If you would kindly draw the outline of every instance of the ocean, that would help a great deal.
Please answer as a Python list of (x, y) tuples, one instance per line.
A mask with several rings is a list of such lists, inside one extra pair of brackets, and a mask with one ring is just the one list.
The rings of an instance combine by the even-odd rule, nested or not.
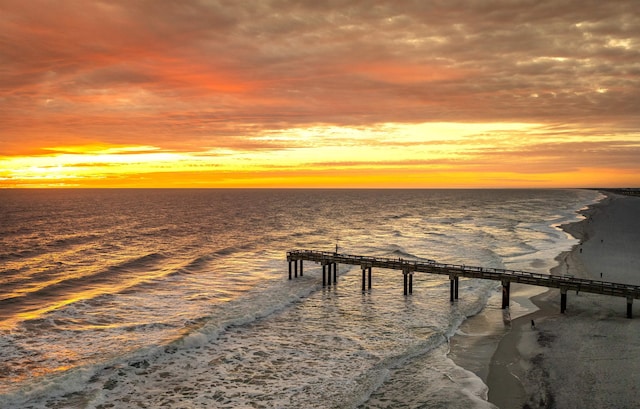
[(558, 254), (578, 242), (557, 227), (581, 219), (577, 211), (603, 197), (590, 190), (317, 190), (65, 189), (61, 190), (1, 190), (0, 199), (0, 408), (313, 408), (490, 407), (482, 380), (447, 357), (449, 341), (465, 318), (478, 313), (501, 288), (497, 282), (461, 278), (459, 300), (450, 304), (448, 277), (423, 274), (415, 275), (412, 295), (404, 296), (402, 272), (374, 268), (372, 289), (363, 293), (358, 266), (339, 266), (337, 285), (322, 287), (321, 266), (306, 261), (303, 277), (288, 280), (287, 250), (312, 249), (358, 255), (393, 257), (548, 273)]

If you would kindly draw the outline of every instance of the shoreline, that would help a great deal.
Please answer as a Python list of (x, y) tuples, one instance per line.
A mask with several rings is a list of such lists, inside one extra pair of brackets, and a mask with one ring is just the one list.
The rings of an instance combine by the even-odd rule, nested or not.
[[(467, 339), (461, 339), (460, 334), (456, 334), (451, 340), (450, 357), (456, 364), (478, 375), (487, 386), (486, 400), (501, 409), (525, 407), (528, 397), (524, 387), (524, 379), (532, 358), (531, 349), (536, 343), (534, 329), (531, 325), (531, 321), (538, 322), (546, 317), (559, 314), (559, 302), (556, 309), (551, 300), (556, 291), (552, 289), (516, 283), (511, 283), (510, 307), (504, 310), (501, 307), (501, 292), (497, 291), (490, 298), (484, 309), (478, 314), (465, 320), (458, 330)], [(580, 212), (585, 219), (561, 226), (562, 230), (579, 240), (579, 244), (574, 245), (571, 250), (560, 253), (555, 259), (558, 264), (549, 271), (556, 274), (568, 274), (568, 264), (567, 259), (571, 253), (582, 245), (584, 234), (582, 223), (588, 220), (593, 209), (607, 201), (608, 197), (589, 206)]]
[[(502, 324), (496, 317), (495, 306), (490, 302), (482, 313), (465, 321), (461, 329), (463, 333), (484, 327), (487, 320), (493, 320), (494, 329), (482, 341), (453, 339), (451, 357), (457, 364), (475, 373), (484, 381), (488, 388), (487, 400), (501, 409), (518, 408), (570, 408), (633, 407), (640, 397), (640, 375), (636, 374), (640, 361), (640, 340), (636, 340), (640, 327), (640, 306), (634, 302), (634, 320), (625, 319), (626, 300), (616, 297), (601, 296), (596, 294), (569, 294), (566, 314), (560, 314), (560, 297), (557, 289), (543, 289), (529, 298), (532, 305), (524, 306), (519, 296), (527, 297), (527, 285), (512, 285), (512, 298), (510, 307), (504, 313)], [(640, 285), (640, 272), (635, 272), (635, 266), (640, 263), (640, 198), (616, 195), (606, 191), (606, 198), (579, 211), (586, 218), (560, 227), (580, 242), (556, 257), (559, 264), (550, 271), (555, 274), (570, 274), (580, 277), (605, 280)], [(482, 346), (475, 356), (468, 353), (475, 343)], [(514, 310), (526, 310), (515, 317)], [(622, 359), (624, 370), (619, 370)]]
[[(510, 327), (500, 340), (490, 362), (486, 383), (488, 387), (488, 401), (502, 409), (514, 408), (555, 407), (555, 397), (546, 385), (538, 383), (539, 390), (534, 390), (526, 381), (527, 373), (539, 364), (540, 345), (548, 345), (551, 337), (538, 332), (539, 325), (550, 317), (562, 317), (557, 299), (559, 290), (549, 288), (529, 299), (535, 307), (531, 312), (516, 318), (510, 323)], [(550, 274), (563, 275), (567, 274), (588, 278), (582, 265), (576, 259), (584, 242), (588, 240), (585, 224), (592, 220), (593, 214), (598, 212), (598, 208), (606, 206), (611, 198), (608, 196), (602, 200), (589, 206), (581, 212), (585, 219), (560, 226), (562, 230), (579, 240), (578, 244), (574, 245), (571, 250), (560, 253), (555, 259), (559, 263), (550, 270)], [(543, 369), (537, 368), (545, 375)]]

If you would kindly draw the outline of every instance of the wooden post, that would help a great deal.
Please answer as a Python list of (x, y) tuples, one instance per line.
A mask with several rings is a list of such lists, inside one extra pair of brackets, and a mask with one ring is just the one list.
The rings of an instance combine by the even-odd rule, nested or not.
[(459, 288), (459, 277), (457, 276), (456, 275), (454, 279), (455, 283), (454, 296), (455, 300), (458, 300)]
[(362, 266), (362, 292), (364, 293), (366, 289), (366, 267)]
[(409, 272), (409, 294), (412, 294), (413, 284), (413, 273), (411, 272)]
[(567, 305), (567, 289), (565, 288), (561, 288), (561, 313), (565, 313)]
[(290, 260), (288, 263), (288, 274), (289, 272), (288, 277), (290, 281), (292, 278), (292, 265)]
[(406, 296), (408, 293), (408, 279), (407, 275), (408, 275), (406, 271), (403, 271), (404, 281), (404, 295)]
[(627, 318), (631, 319), (632, 317), (632, 313), (633, 297), (628, 296), (627, 299)]
[(322, 286), (325, 287), (326, 285), (326, 265), (324, 264), (322, 264)]
[(371, 289), (372, 287), (372, 266), (368, 267), (368, 289)]
[(454, 279), (451, 275), (450, 278), (450, 302), (454, 302)]
[(297, 260), (294, 260), (294, 277), (297, 278), (298, 276), (298, 267)]
[(327, 278), (328, 282), (328, 286), (331, 286), (332, 284), (332, 263), (327, 263), (329, 264), (326, 264), (328, 271)]
[(337, 284), (337, 263), (334, 262), (333, 265), (333, 276), (334, 284)]
[(301, 259), (299, 260), (300, 264), (300, 277), (303, 277), (303, 260)]
[(502, 281), (502, 309), (505, 309), (509, 307), (510, 297), (510, 281), (504, 280), (506, 281)]

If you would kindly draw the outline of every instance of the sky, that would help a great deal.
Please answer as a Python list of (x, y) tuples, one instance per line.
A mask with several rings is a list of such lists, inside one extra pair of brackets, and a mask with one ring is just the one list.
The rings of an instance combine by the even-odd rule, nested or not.
[(469, 188), (640, 187), (640, 1), (562, 0), (467, 0), (365, 1), (209, 0), (0, 0), (0, 187), (258, 187)]

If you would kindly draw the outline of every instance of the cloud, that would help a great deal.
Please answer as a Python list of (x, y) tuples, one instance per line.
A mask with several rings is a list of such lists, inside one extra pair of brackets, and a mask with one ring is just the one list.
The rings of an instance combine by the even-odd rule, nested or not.
[(417, 124), (428, 122), (488, 123), (519, 122), (557, 126), (568, 123), (566, 138), (589, 138), (589, 129), (606, 124), (608, 132), (637, 140), (640, 123), (640, 21), (633, 2), (613, 2), (566, 0), (543, 2), (517, 1), (308, 1), (260, 0), (233, 2), (211, 0), (155, 1), (92, 1), (4, 0), (0, 22), (0, 154), (33, 153), (45, 147), (93, 143), (144, 145), (174, 151), (205, 152), (214, 148), (251, 149), (285, 149), (287, 143), (255, 139), (270, 132), (314, 126), (373, 127), (386, 123)]

